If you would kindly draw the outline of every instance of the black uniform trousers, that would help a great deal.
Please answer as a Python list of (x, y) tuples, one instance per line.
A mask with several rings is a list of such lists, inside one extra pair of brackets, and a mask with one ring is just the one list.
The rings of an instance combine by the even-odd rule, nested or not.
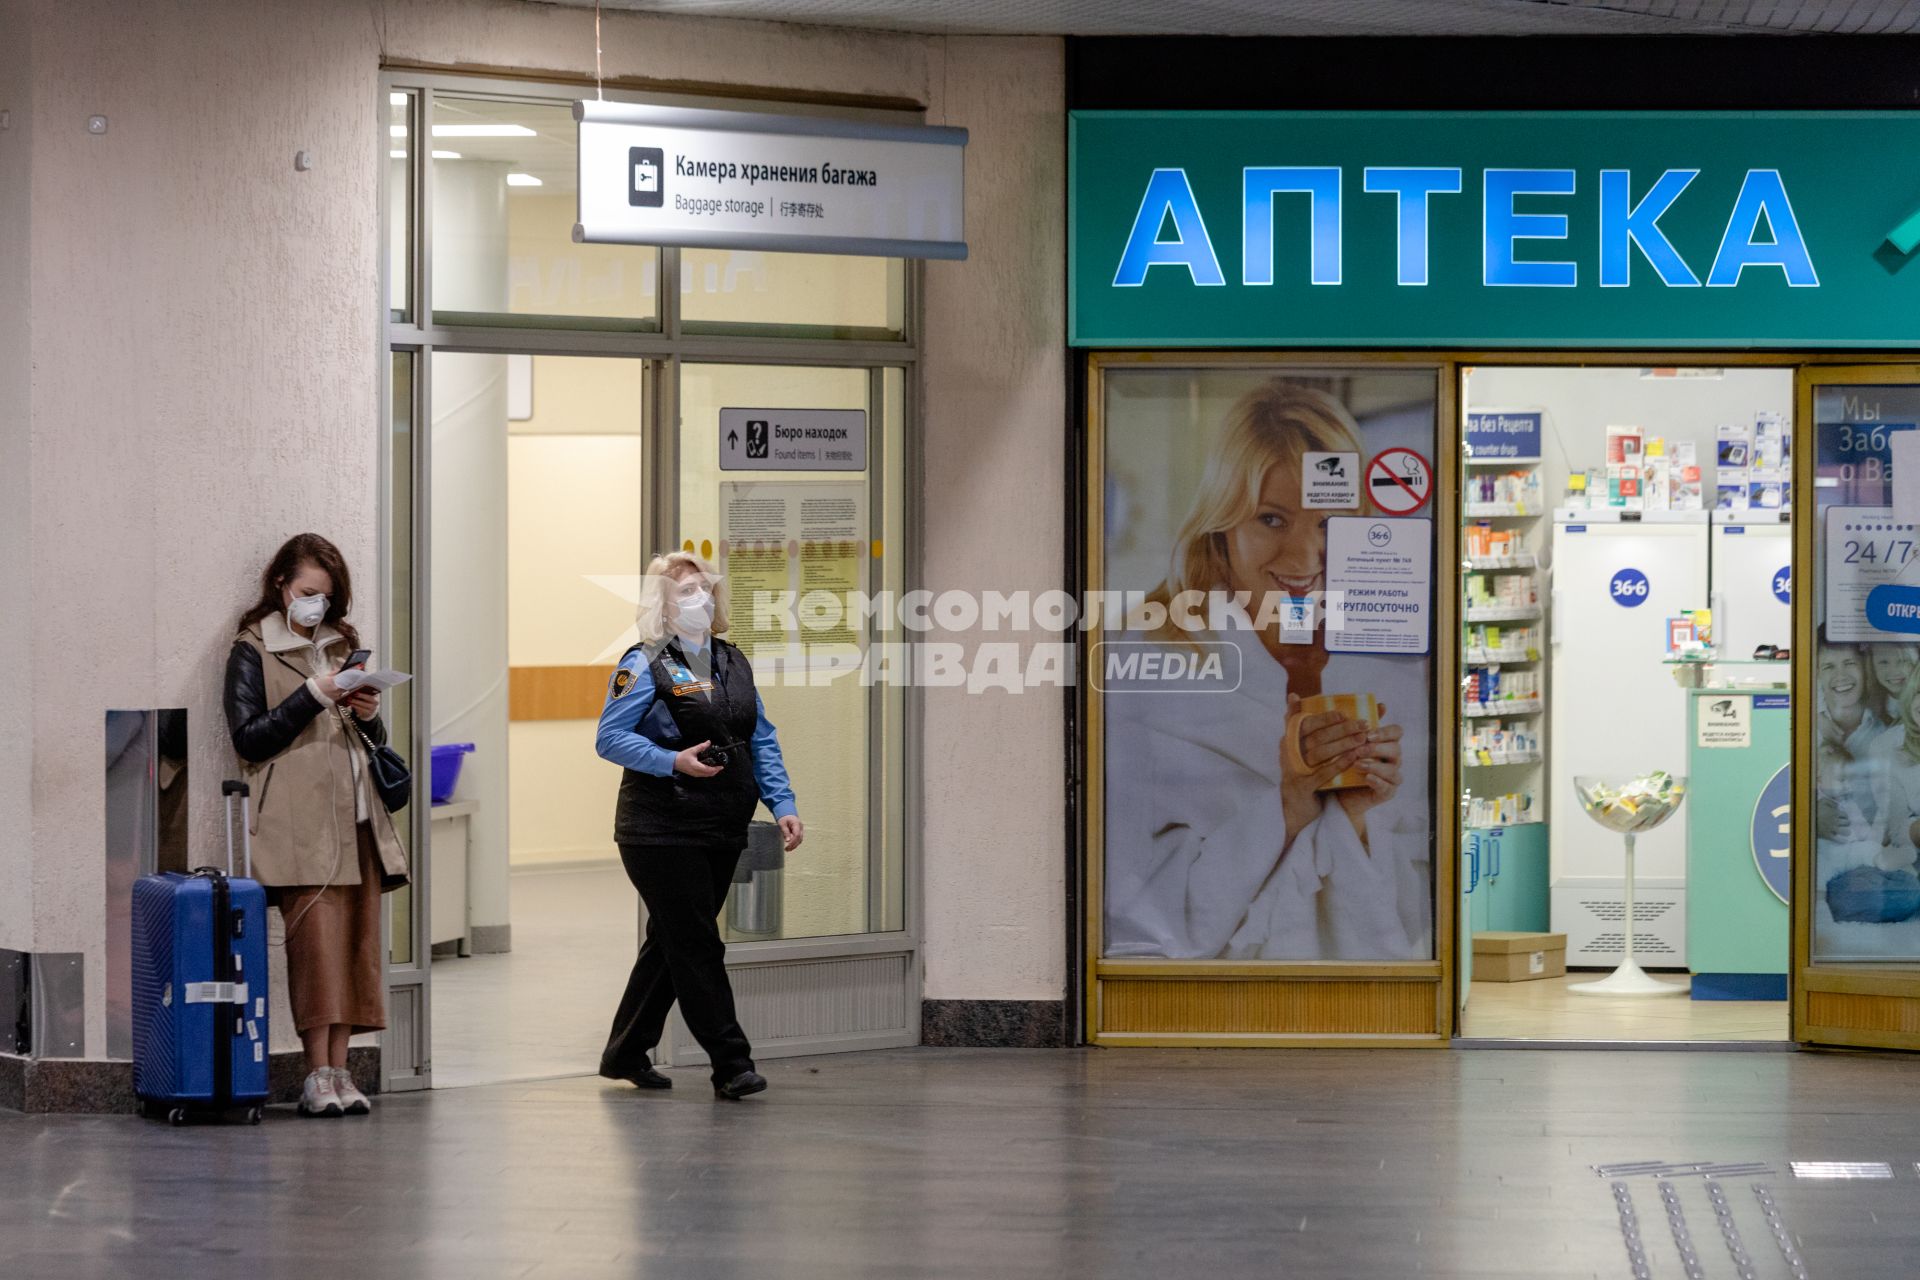
[(614, 1020), (600, 1069), (610, 1075), (631, 1076), (649, 1064), (649, 1055), (662, 1039), (670, 1006), (678, 999), (686, 1026), (709, 1056), (716, 1085), (754, 1068), (750, 1043), (738, 1022), (717, 918), (728, 892), (744, 839), (730, 848), (620, 844), (622, 860), (648, 911), (646, 934)]

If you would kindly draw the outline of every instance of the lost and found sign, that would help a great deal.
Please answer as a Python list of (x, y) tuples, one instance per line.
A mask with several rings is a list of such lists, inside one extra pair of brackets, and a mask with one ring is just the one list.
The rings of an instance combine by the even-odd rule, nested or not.
[(884, 125), (854, 121), (596, 101), (574, 103), (578, 132), (578, 220), (572, 237), (578, 242), (783, 251), (958, 260), (967, 256), (963, 225), (965, 129), (947, 127)]
[(723, 408), (720, 412), (719, 443), (721, 471), (864, 471), (867, 464), (867, 415), (865, 410)]

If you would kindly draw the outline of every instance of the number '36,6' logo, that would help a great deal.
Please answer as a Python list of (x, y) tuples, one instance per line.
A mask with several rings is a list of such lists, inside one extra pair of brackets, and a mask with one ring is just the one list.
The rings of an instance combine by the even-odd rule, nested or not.
[(1633, 568), (1623, 568), (1614, 574), (1609, 585), (1609, 595), (1612, 600), (1623, 607), (1636, 607), (1646, 602), (1649, 594), (1649, 582), (1645, 573)]

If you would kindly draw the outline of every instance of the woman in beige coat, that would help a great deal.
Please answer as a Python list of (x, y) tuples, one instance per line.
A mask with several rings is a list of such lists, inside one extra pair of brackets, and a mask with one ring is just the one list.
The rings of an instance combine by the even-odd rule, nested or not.
[(281, 546), (262, 576), (260, 600), (244, 615), (228, 659), (224, 700), (230, 733), (252, 791), (255, 876), (266, 886), (283, 916), (290, 1001), (309, 1067), (299, 1109), (308, 1116), (366, 1115), (371, 1105), (346, 1068), (350, 1037), (386, 1025), (381, 968), (380, 894), (407, 882), (407, 858), (396, 828), (368, 775), (368, 743), (386, 742), (375, 690), (343, 690), (335, 680), (360, 638), (346, 617), (351, 607), (351, 577), (337, 547), (317, 534), (300, 534)]

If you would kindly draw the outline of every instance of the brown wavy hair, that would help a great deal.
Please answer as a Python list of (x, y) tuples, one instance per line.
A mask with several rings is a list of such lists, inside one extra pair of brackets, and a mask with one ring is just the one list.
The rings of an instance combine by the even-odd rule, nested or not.
[(246, 630), (270, 615), (284, 612), (286, 607), (281, 598), (282, 590), (304, 565), (312, 565), (327, 573), (332, 582), (328, 610), (322, 623), (332, 626), (346, 641), (352, 650), (361, 647), (358, 632), (346, 619), (352, 604), (351, 576), (342, 554), (330, 540), (316, 533), (301, 533), (287, 540), (274, 555), (261, 577), (261, 594), (258, 600), (241, 618), (240, 629)]

